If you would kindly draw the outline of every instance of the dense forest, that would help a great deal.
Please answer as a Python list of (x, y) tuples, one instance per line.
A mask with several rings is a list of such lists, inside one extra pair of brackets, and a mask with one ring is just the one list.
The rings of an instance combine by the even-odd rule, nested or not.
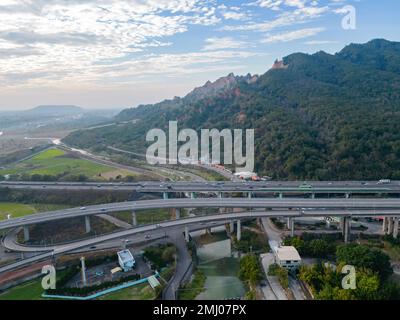
[(400, 43), (383, 40), (374, 40), (364, 44), (352, 44), (333, 55), (320, 51), (312, 55), (296, 53), (283, 58), (286, 68), (272, 69), (258, 77), (237, 77), (233, 75), (217, 80), (218, 86), (207, 83), (202, 90), (197, 89), (183, 98), (176, 98), (153, 105), (147, 105), (122, 111), (117, 117), (118, 125), (73, 133), (64, 140), (67, 144), (104, 151), (108, 145), (138, 152), (144, 152), (146, 132), (152, 128), (167, 128), (169, 120), (178, 120), (180, 128), (219, 128), (255, 128), (256, 170), (260, 173), (278, 179), (327, 180), (400, 178)]

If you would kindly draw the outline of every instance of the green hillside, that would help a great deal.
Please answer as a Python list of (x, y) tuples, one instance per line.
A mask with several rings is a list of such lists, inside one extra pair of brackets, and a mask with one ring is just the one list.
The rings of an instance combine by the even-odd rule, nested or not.
[(178, 120), (180, 128), (244, 128), (254, 128), (256, 132), (256, 169), (259, 173), (282, 179), (379, 179), (384, 177), (400, 180), (400, 43), (383, 40), (374, 40), (366, 44), (348, 46), (335, 55), (319, 52), (312, 55), (297, 53), (288, 56), (283, 59), (288, 68), (270, 70), (255, 81), (250, 81), (245, 77), (236, 77), (233, 85), (231, 76), (218, 80), (219, 85), (225, 79), (230, 84), (220, 88), (217, 92), (204, 90), (198, 94), (132, 109), (125, 110), (117, 117), (117, 121), (138, 120), (134, 122), (95, 130), (74, 132), (64, 140), (68, 143), (85, 148), (93, 146), (95, 151), (104, 150), (110, 145), (139, 152), (146, 150), (145, 135), (150, 128), (167, 128), (168, 120)]

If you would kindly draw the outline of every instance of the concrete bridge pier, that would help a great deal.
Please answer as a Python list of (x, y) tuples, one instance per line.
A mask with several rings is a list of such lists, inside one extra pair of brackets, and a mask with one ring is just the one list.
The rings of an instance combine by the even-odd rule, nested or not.
[(349, 199), (350, 198), (350, 194), (348, 193), (346, 193), (345, 196), (346, 199)]
[(230, 230), (231, 235), (234, 231), (234, 221), (231, 221), (230, 224), (229, 228)]
[(350, 232), (351, 224), (351, 218), (349, 217), (344, 217), (344, 241), (346, 245), (349, 241)]
[(393, 238), (396, 239), (398, 238), (399, 228), (399, 217), (396, 217), (392, 219), (394, 220), (393, 227)]
[(385, 235), (387, 232), (388, 222), (388, 218), (386, 217), (383, 218), (382, 229), (382, 231)]
[(192, 192), (190, 193), (191, 199), (196, 199), (196, 195), (195, 192)]
[(252, 197), (252, 193), (250, 192), (248, 192), (248, 198), (251, 199)]
[(91, 231), (91, 229), (90, 216), (85, 216), (85, 225), (86, 233), (90, 233)]
[(390, 217), (388, 219), (388, 225), (386, 234), (388, 234), (388, 235), (392, 234), (394, 230), (393, 225), (393, 219), (394, 218)]
[(218, 192), (218, 198), (223, 198), (223, 196), (222, 192)]
[(344, 224), (345, 220), (345, 219), (344, 217), (340, 217), (340, 221), (339, 223), (340, 229), (342, 233), (343, 237), (344, 235), (344, 229), (345, 223)]
[(315, 199), (315, 193), (312, 193), (311, 195), (311, 199)]
[(294, 218), (288, 218), (288, 228), (290, 231), (290, 236), (293, 237), (294, 237), (295, 225)]
[(137, 226), (137, 218), (136, 211), (132, 211), (132, 225), (133, 227)]
[(283, 199), (283, 193), (279, 193), (279, 199)]
[(29, 226), (25, 226), (23, 227), (24, 237), (24, 241), (27, 242), (30, 240)]
[(185, 226), (185, 233), (184, 231), (185, 235), (185, 241), (188, 243), (190, 240), (190, 236), (188, 226)]
[(241, 239), (241, 220), (238, 220), (237, 223), (237, 240), (240, 241)]
[(181, 209), (180, 208), (176, 208), (175, 211), (175, 219), (177, 220), (181, 218)]
[(166, 200), (170, 197), (169, 196), (167, 192), (163, 192), (163, 199)]

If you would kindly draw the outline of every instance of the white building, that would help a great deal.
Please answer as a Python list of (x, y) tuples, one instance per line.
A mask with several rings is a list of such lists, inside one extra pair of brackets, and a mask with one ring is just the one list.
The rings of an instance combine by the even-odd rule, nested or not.
[(293, 271), (299, 268), (301, 264), (301, 258), (298, 252), (295, 247), (291, 246), (283, 246), (279, 247), (276, 247), (274, 250), (275, 262), (282, 267), (288, 269), (289, 271)]
[(124, 272), (126, 272), (130, 271), (134, 268), (135, 268), (136, 263), (134, 258), (132, 254), (129, 250), (122, 250), (124, 251), (120, 251), (117, 253), (118, 257), (118, 261), (120, 266)]

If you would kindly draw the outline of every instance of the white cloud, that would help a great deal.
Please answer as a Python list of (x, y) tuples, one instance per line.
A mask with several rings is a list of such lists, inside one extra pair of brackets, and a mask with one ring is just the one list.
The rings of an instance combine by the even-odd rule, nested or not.
[(306, 28), (304, 29), (303, 29), (292, 31), (277, 34), (269, 36), (261, 41), (264, 43), (287, 42), (288, 42), (313, 36), (325, 30), (324, 28)]
[[(104, 61), (123, 60), (133, 54), (140, 52), (145, 53), (146, 48), (168, 46), (172, 43), (167, 38), (187, 31), (191, 25), (213, 26), (221, 20), (216, 15), (216, 10), (205, 0), (56, 0), (2, 0), (0, 4), (0, 72), (3, 76), (2, 85), (12, 84), (23, 80), (25, 75), (31, 75), (25, 77), (28, 81), (46, 82), (51, 74), (61, 76), (60, 80), (70, 77), (84, 81), (93, 81), (99, 64)], [(13, 79), (10, 83), (4, 79)], [(32, 75), (42, 75), (37, 77)]]
[(209, 51), (227, 49), (241, 48), (248, 45), (244, 42), (240, 41), (234, 39), (230, 37), (223, 37), (217, 38), (219, 37), (212, 37), (214, 38), (209, 38), (205, 40), (206, 45), (204, 46), (202, 50), (205, 51)]
[(325, 6), (323, 7), (305, 7), (296, 9), (292, 11), (286, 11), (280, 14), (274, 19), (262, 22), (250, 22), (242, 25), (226, 26), (222, 27), (221, 30), (228, 31), (252, 31), (265, 32), (282, 27), (291, 26), (296, 24), (308, 22), (320, 17), (329, 11), (329, 7)]
[(338, 41), (326, 40), (311, 40), (313, 41), (308, 41), (304, 42), (305, 44), (310, 45), (319, 45), (330, 44), (334, 44), (339, 43)]

